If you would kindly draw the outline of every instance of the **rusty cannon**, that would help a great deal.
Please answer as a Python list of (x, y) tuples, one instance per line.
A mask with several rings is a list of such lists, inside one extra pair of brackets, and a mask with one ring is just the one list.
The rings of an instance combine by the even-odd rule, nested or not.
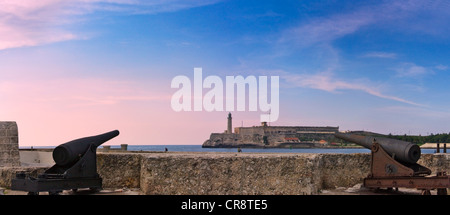
[(58, 194), (64, 190), (76, 190), (82, 188), (88, 188), (95, 191), (102, 189), (102, 179), (97, 172), (96, 153), (97, 147), (115, 137), (119, 135), (119, 131), (117, 130), (102, 134), (73, 140), (58, 146), (54, 149), (52, 154), (55, 165), (48, 169), (44, 173), (39, 174), (37, 178), (33, 177), (29, 174), (22, 172), (17, 173), (15, 178), (11, 182), (11, 189), (16, 190), (27, 191), (29, 195), (37, 195), (41, 192), (49, 192), (49, 194)]
[(399, 161), (412, 164), (416, 163), (420, 159), (421, 153), (420, 147), (417, 145), (409, 142), (382, 137), (363, 136), (345, 133), (336, 133), (335, 136), (339, 138), (359, 145), (364, 147), (368, 149), (372, 148), (374, 142), (377, 142), (390, 156)]
[(417, 163), (421, 156), (421, 151), (419, 146), (409, 142), (383, 137), (364, 136), (348, 133), (336, 133), (335, 137), (360, 145), (371, 150), (371, 166), (369, 175), (363, 181), (363, 186), (370, 188), (380, 188), (397, 189), (400, 187), (421, 189), (423, 194), (430, 194), (430, 190), (436, 190), (439, 195), (447, 195), (447, 188), (450, 188), (450, 178), (446, 172), (437, 172), (435, 176), (431, 176), (431, 170)]

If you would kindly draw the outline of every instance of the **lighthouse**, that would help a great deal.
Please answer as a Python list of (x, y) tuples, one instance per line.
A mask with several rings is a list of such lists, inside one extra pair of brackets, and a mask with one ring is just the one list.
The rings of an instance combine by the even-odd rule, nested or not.
[(230, 112), (228, 115), (227, 130), (226, 134), (227, 133), (228, 134), (232, 134), (232, 117)]

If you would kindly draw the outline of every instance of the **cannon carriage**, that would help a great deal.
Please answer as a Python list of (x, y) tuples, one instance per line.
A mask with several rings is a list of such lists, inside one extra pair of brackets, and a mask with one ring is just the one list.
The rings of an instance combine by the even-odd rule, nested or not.
[(450, 178), (445, 171), (437, 172), (435, 176), (431, 176), (432, 170), (417, 163), (421, 156), (421, 151), (418, 145), (408, 142), (382, 137), (364, 136), (347, 133), (336, 133), (335, 137), (360, 145), (371, 150), (371, 166), (369, 175), (363, 181), (363, 186), (370, 188), (387, 188), (389, 189), (402, 187), (407, 188), (414, 188), (422, 190), (422, 194), (430, 194), (430, 190), (436, 189), (439, 195), (447, 195), (447, 188), (450, 188)]
[(96, 153), (97, 147), (115, 137), (119, 135), (119, 130), (115, 130), (100, 135), (81, 138), (59, 145), (54, 149), (52, 154), (55, 165), (45, 171), (44, 173), (40, 174), (35, 178), (24, 172), (20, 172), (16, 174), (16, 178), (12, 179), (11, 189), (16, 190), (27, 191), (29, 195), (37, 195), (41, 192), (49, 192), (49, 194), (57, 194), (65, 190), (76, 190), (82, 188), (88, 188), (95, 191), (102, 189), (102, 179), (97, 172)]

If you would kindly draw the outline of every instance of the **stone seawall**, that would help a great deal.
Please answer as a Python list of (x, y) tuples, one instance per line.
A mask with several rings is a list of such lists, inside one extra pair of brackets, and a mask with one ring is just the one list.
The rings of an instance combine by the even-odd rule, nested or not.
[(128, 188), (140, 188), (141, 166), (142, 155), (133, 153), (97, 153), (97, 170), (99, 174), (102, 178), (104, 187), (117, 188), (127, 187)]
[(310, 154), (301, 156), (291, 155), (276, 155), (262, 154), (254, 155), (248, 154), (244, 155), (224, 154), (205, 154), (200, 156), (184, 154), (179, 156), (168, 155), (148, 156), (143, 157), (141, 181), (141, 185), (142, 191), (146, 194), (211, 194), (213, 195), (220, 194), (296, 194), (313, 193), (317, 191), (320, 174), (316, 174), (317, 164), (317, 155)]
[[(145, 194), (171, 195), (175, 194), (196, 195), (208, 194), (212, 195), (221, 194), (258, 194), (267, 195), (290, 194), (294, 195), (311, 194), (318, 194), (321, 190), (339, 187), (350, 187), (359, 183), (367, 176), (370, 170), (370, 154), (366, 153), (358, 154), (288, 154), (282, 153), (278, 154), (236, 153), (181, 153), (171, 152), (165, 153), (111, 154), (107, 153), (99, 154), (98, 159), (99, 172), (103, 178), (105, 187), (128, 187), (139, 188)], [(419, 163), (431, 169), (434, 175), (436, 171), (445, 171), (450, 172), (450, 154), (423, 154)]]
[[(337, 187), (349, 187), (362, 182), (369, 172), (370, 162), (370, 154), (366, 153), (360, 154), (319, 154), (257, 153), (225, 153), (169, 152), (167, 153), (98, 153), (97, 159), (98, 171), (103, 179), (103, 187), (108, 188), (139, 188), (143, 194), (171, 195), (176, 194), (197, 195), (208, 194), (212, 195), (221, 194), (238, 194), (287, 195), (318, 194), (324, 189), (331, 189)], [(450, 172), (450, 154), (423, 154), (419, 163), (428, 167), (434, 171), (445, 171)], [(0, 171), (0, 187), (10, 187), (10, 180), (17, 171), (32, 170), (36, 173), (44, 171), (44, 167), (2, 167)]]

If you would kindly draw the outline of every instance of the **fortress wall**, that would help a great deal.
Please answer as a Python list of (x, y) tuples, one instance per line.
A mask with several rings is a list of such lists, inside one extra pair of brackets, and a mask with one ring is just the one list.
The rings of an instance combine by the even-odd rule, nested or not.
[(0, 167), (7, 167), (20, 166), (19, 156), (18, 141), (18, 128), (16, 122), (10, 121), (0, 121)]
[(239, 134), (242, 135), (251, 135), (255, 134), (264, 135), (264, 132), (263, 127), (259, 126), (255, 127), (240, 127), (239, 130)]
[(338, 132), (338, 128), (340, 127), (322, 127), (304, 126), (269, 126), (264, 128), (267, 131), (299, 131), (318, 132)]
[(102, 179), (103, 187), (108, 188), (120, 188), (124, 187), (133, 188), (140, 188), (141, 154), (135, 153), (97, 153), (97, 171)]
[(235, 154), (231, 153), (209, 154), (201, 153), (203, 154), (177, 154), (147, 155), (143, 157), (141, 169), (141, 188), (143, 193), (148, 194), (170, 195), (175, 194), (186, 194), (190, 195), (207, 194), (213, 195), (220, 194), (232, 195), (239, 194), (307, 194), (316, 193), (319, 188), (320, 175), (316, 174), (317, 164), (317, 155), (311, 154), (307, 155), (255, 154)]
[(22, 166), (29, 165), (38, 164), (42, 165), (40, 166), (46, 165), (50, 166), (55, 164), (52, 154), (52, 150), (45, 151), (41, 150), (21, 150), (19, 151), (20, 157), (20, 161)]
[[(282, 153), (278, 154), (272, 153), (203, 153), (189, 152), (183, 153), (179, 152), (159, 153), (113, 153), (98, 153), (97, 159), (98, 171), (103, 180), (103, 187), (108, 188), (140, 188), (144, 194), (192, 194), (196, 195), (209, 194), (248, 194), (287, 195), (318, 194), (321, 190), (339, 187), (350, 187), (356, 184), (362, 183), (362, 179), (370, 172), (370, 154), (366, 153), (358, 154), (294, 154)], [(445, 171), (450, 172), (450, 154), (423, 154), (419, 163), (431, 169), (434, 176), (436, 171)], [(0, 172), (0, 187), (10, 187), (10, 181), (17, 171), (26, 171), (31, 170), (37, 173), (43, 172), (47, 168), (39, 167), (1, 167)]]
[(357, 153), (355, 154), (320, 154), (319, 164), (318, 165), (320, 170), (321, 178), (321, 188), (326, 189), (338, 187), (350, 187), (356, 185), (354, 184), (362, 183), (363, 179), (367, 176), (370, 171), (370, 161), (371, 157), (369, 153)]
[[(360, 183), (370, 172), (370, 153), (352, 154), (293, 154), (213, 153), (168, 153), (166, 154), (147, 154), (143, 156), (141, 165), (140, 186), (143, 193), (148, 194), (161, 194), (165, 195), (180, 194), (188, 194), (198, 195), (207, 194), (214, 195), (219, 194), (246, 195), (251, 194), (274, 195), (282, 194), (287, 195), (317, 194), (323, 189), (328, 189), (338, 187), (350, 187)], [(450, 155), (439, 154), (441, 155), (424, 154), (419, 162), (432, 169), (434, 175), (436, 170), (450, 172)]]
[(255, 134), (264, 135), (264, 132), (272, 134), (279, 133), (280, 130), (282, 134), (286, 133), (289, 133), (296, 134), (297, 131), (312, 132), (338, 132), (339, 127), (319, 127), (297, 126), (269, 126), (265, 127), (261, 126), (256, 126), (252, 127), (239, 127), (235, 128), (235, 132), (240, 134), (247, 135), (251, 135)]
[(44, 173), (47, 168), (48, 170), (48, 167), (0, 167), (0, 187), (9, 188), (11, 187), (11, 180), (16, 177), (16, 173), (21, 172), (27, 172), (33, 177), (37, 177), (38, 175), (39, 174)]
[(436, 172), (441, 172), (445, 171), (448, 174), (450, 174), (450, 155), (449, 153), (443, 154), (445, 153), (439, 153), (437, 154), (422, 154), (420, 159), (419, 159), (417, 163), (426, 167), (430, 169), (431, 170), (433, 175), (436, 175)]

